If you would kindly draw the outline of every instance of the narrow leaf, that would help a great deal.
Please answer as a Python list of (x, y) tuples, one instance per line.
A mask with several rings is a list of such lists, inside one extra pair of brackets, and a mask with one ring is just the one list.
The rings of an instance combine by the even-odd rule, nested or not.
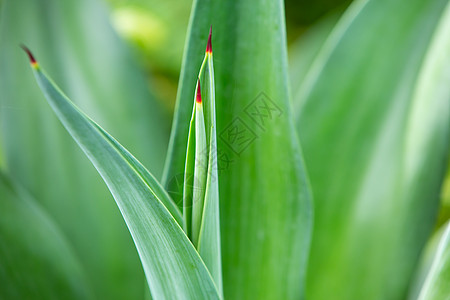
[(53, 111), (49, 110), (30, 69), (29, 64), (18, 47), (22, 42), (31, 47), (40, 60), (45, 61), (45, 68), (51, 74), (55, 74), (55, 82), (81, 109), (98, 122), (132, 152), (158, 179), (161, 175), (169, 136), (170, 116), (150, 90), (153, 79), (143, 72), (127, 44), (119, 38), (110, 21), (110, 10), (103, 0), (61, 0), (7, 1), (1, 3), (0, 30), (0, 136), (2, 164), (7, 174), (16, 179), (52, 217), (70, 241), (85, 270), (97, 298), (110, 300), (143, 299), (145, 276), (131, 236), (111, 195), (96, 170), (60, 124)]
[[(215, 109), (214, 73), (212, 53), (212, 27), (211, 27), (207, 44), (205, 56), (199, 72), (195, 95), (193, 111), (189, 130), (188, 145), (186, 156), (186, 163), (184, 188), (185, 224), (192, 220), (192, 226), (186, 231), (196, 247), (209, 270), (221, 295), (223, 294), (222, 281), (221, 254), (220, 237), (219, 204), (217, 162), (216, 122)], [(189, 178), (189, 174), (194, 174), (194, 179)], [(193, 208), (188, 208), (191, 203)], [(192, 228), (192, 232), (188, 231)]]
[(196, 138), (195, 129), (196, 119), (195, 112), (196, 114), (195, 104), (194, 102), (194, 107), (192, 110), (192, 117), (190, 123), (186, 156), (186, 161), (184, 174), (183, 189), (183, 211), (184, 229), (188, 237), (192, 237), (192, 212), (194, 189), (194, 176), (193, 176), (195, 168)]
[(193, 171), (194, 178), (192, 212), (192, 241), (197, 247), (199, 238), (201, 222), (202, 221), (204, 201), (206, 185), (207, 169), (208, 161), (207, 145), (204, 116), (200, 90), (200, 83), (198, 83), (198, 87), (196, 95), (195, 111), (195, 154), (194, 173)]
[(203, 260), (207, 266), (215, 282), (220, 294), (223, 295), (222, 260), (221, 242), (220, 238), (219, 187), (218, 161), (216, 113), (215, 86), (212, 43), (212, 27), (211, 25), (208, 39), (205, 56), (200, 72), (199, 77), (202, 84), (202, 93), (204, 101), (205, 120), (207, 141), (208, 147), (204, 150), (208, 153), (206, 188), (202, 219), (199, 237), (198, 250)]
[[(60, 120), (94, 165), (110, 189), (130, 231), (141, 259), (150, 289), (152, 297), (156, 298), (177, 299), (219, 299), (216, 289), (209, 273), (196, 251), (176, 221), (181, 222), (181, 215), (171, 206), (171, 201), (152, 175), (151, 175), (122, 147), (112, 137), (75, 107), (46, 76), (36, 63), (33, 69), (37, 81), (51, 106)], [(158, 186), (157, 190), (151, 187)]]
[(194, 1), (187, 41), (168, 156), (164, 176), (166, 186), (171, 187), (172, 178), (184, 170), (184, 162), (180, 162), (180, 157), (186, 157), (187, 128), (192, 108), (192, 93), (197, 82), (196, 71), (201, 63), (198, 55), (209, 37), (205, 34), (212, 23), (214, 30), (214, 72), (217, 115), (217, 152), (224, 292), (225, 298), (234, 299), (298, 299), (302, 297), (311, 226), (311, 196), (297, 136), (291, 115), (288, 85), (286, 44), (283, 1), (244, 0), (218, 1), (199, 0)]

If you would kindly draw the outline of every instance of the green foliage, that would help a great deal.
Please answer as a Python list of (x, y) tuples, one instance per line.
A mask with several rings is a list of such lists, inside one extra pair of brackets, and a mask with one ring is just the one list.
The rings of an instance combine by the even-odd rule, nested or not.
[(27, 190), (55, 222), (65, 237), (69, 240), (85, 269), (88, 280), (93, 285), (96, 297), (110, 299), (142, 299), (144, 276), (135, 247), (124, 222), (109, 192), (94, 168), (68, 135), (48, 106), (31, 73), (29, 66), (19, 46), (22, 42), (31, 47), (63, 90), (71, 97), (77, 100), (77, 105), (96, 119), (135, 154), (157, 176), (161, 175), (168, 138), (169, 123), (165, 114), (148, 90), (148, 83), (130, 55), (127, 48), (110, 26), (105, 6), (98, 1), (86, 0), (42, 0), (38, 1), (26, 0), (3, 1), (0, 23), (0, 142), (3, 159), (2, 170)]
[(428, 300), (441, 300), (448, 299), (450, 294), (450, 288), (448, 284), (450, 273), (450, 224), (448, 221), (432, 238), (428, 244), (422, 257), (421, 264), (416, 276), (416, 281), (412, 288), (409, 299)]
[(297, 128), (305, 150), (305, 156), (315, 197), (315, 213), (314, 234), (308, 272), (307, 295), (310, 299), (399, 299), (404, 295), (420, 253), (435, 223), (440, 191), (448, 155), (450, 120), (448, 77), (449, 67), (448, 2), (439, 0), (429, 1), (407, 1), (398, 0), (357, 2), (349, 9), (326, 41), (296, 95)]
[[(309, 189), (297, 139), (291, 120), (288, 91), (286, 47), (283, 11), (283, 4), (280, 0), (269, 3), (262, 1), (226, 1), (216, 2), (199, 0), (194, 3), (180, 82), (177, 104), (164, 180), (169, 191), (176, 189), (174, 177), (183, 172), (188, 130), (185, 124), (189, 123), (192, 94), (196, 81), (196, 70), (201, 61), (198, 55), (205, 45), (208, 29), (211, 24), (214, 31), (213, 47), (214, 57), (218, 58), (215, 65), (218, 148), (222, 151), (218, 155), (222, 161), (219, 185), (222, 238), (222, 256), (225, 299), (296, 299), (302, 296), (302, 284), (309, 244), (311, 214)], [(233, 136), (235, 131), (244, 132), (242, 137)], [(264, 118), (257, 114), (270, 114)]]
[[(183, 202), (184, 230), (197, 249), (213, 277), (220, 294), (223, 295), (221, 259), (219, 209), (218, 178), (216, 124), (215, 108), (214, 73), (212, 53), (207, 50), (199, 73), (197, 85), (194, 97), (194, 105), (191, 118), (187, 145), (186, 160), (184, 175)], [(208, 44), (209, 46), (211, 41), (211, 30)]]
[(76, 108), (45, 75), (37, 64), (34, 68), (37, 81), (49, 103), (62, 123), (97, 169), (113, 195), (133, 238), (146, 274), (152, 297), (159, 298), (219, 299), (215, 286), (205, 266), (177, 222), (181, 223), (181, 214), (166, 192), (151, 174), (126, 150), (105, 131)]
[(2, 285), (0, 296), (5, 299), (92, 299), (92, 292), (86, 279), (84, 271), (69, 244), (50, 218), (27, 193), (10, 179), (0, 172), (0, 222), (0, 255), (1, 259), (0, 270), (0, 281)]
[[(441, 188), (448, 165), (450, 138), (450, 6), (446, 0), (362, 0), (353, 3), (342, 15), (334, 11), (291, 45), (289, 78), (283, 1), (194, 0), (190, 19), (168, 152), (168, 116), (148, 90), (148, 82), (110, 25), (104, 5), (92, 0), (42, 0), (0, 1), (0, 298), (12, 299), (312, 299), (405, 299), (408, 290), (410, 299), (448, 299), (448, 225), (425, 246), (436, 223)], [(117, 7), (111, 14), (115, 27), (148, 54), (142, 64), (156, 72), (159, 95), (165, 88), (161, 73), (177, 75), (182, 29), (187, 16), (178, 17), (187, 3), (109, 0)], [(32, 64), (37, 82), (57, 116), (45, 105), (18, 45), (23, 43), (30, 47), (58, 84), (52, 83), (37, 64)], [(448, 224), (448, 203), (443, 203), (438, 224)], [(128, 148), (129, 152), (81, 110), (94, 118)], [(214, 56), (205, 47), (211, 24)], [(115, 204), (95, 171), (97, 170), (112, 193)], [(76, 148), (64, 126), (94, 166)], [(314, 223), (311, 211), (314, 193)], [(72, 103), (57, 86), (77, 103)], [(299, 139), (305, 152), (304, 164)], [(448, 187), (442, 198), (448, 200)], [(144, 272), (149, 288), (144, 287)]]

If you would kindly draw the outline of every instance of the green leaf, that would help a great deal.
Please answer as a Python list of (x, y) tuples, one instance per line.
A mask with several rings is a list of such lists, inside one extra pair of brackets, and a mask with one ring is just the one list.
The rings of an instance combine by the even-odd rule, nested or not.
[(169, 117), (149, 91), (149, 80), (137, 65), (125, 43), (118, 38), (109, 21), (109, 10), (103, 1), (97, 0), (23, 0), (17, 1), (3, 1), (0, 22), (0, 134), (4, 170), (23, 185), (56, 222), (71, 243), (85, 269), (97, 298), (114, 300), (131, 299), (141, 299), (144, 294), (144, 274), (135, 248), (124, 221), (108, 190), (94, 168), (63, 128), (54, 114), (47, 106), (19, 46), (22, 42), (31, 47), (42, 61), (46, 62), (46, 69), (56, 77), (56, 82), (80, 108), (102, 124), (105, 129), (121, 141), (158, 179), (162, 171), (169, 133)]
[(298, 92), (304, 79), (307, 74), (309, 69), (315, 60), (328, 37), (334, 28), (342, 13), (343, 12), (337, 12), (326, 16), (315, 24), (314, 24), (297, 40), (292, 43), (289, 47), (289, 76), (292, 88), (291, 93), (295, 96)]
[(88, 284), (83, 270), (71, 247), (61, 232), (50, 218), (36, 202), (21, 188), (11, 180), (2, 172), (0, 172), (0, 255), (1, 259), (0, 270), (0, 281), (2, 285), (0, 292), (0, 299), (92, 299), (92, 292)]
[(298, 114), (297, 126), (304, 150), (315, 198), (315, 217), (314, 234), (307, 278), (307, 298), (312, 299), (401, 299), (406, 295), (407, 287), (420, 253), (435, 223), (440, 191), (449, 151), (449, 69), (448, 1), (395, 0), (391, 1), (369, 1), (355, 2), (331, 34), (309, 71), (295, 100)]
[[(438, 149), (448, 147), (450, 139), (449, 135), (450, 117), (450, 89), (448, 85), (450, 78), (450, 34), (450, 5), (447, 5), (438, 27), (433, 36), (430, 47), (425, 58), (415, 94), (409, 120), (408, 127), (407, 145), (409, 150), (406, 159), (409, 174), (420, 174), (412, 177), (412, 192), (425, 199), (430, 193), (414, 186), (420, 186), (424, 176), (429, 177), (428, 173), (420, 176), (421, 169), (427, 169), (422, 164), (431, 162), (435, 164), (441, 162), (432, 162), (440, 158), (430, 157), (426, 159), (422, 158), (424, 152), (431, 148)], [(450, 288), (449, 284), (450, 276), (450, 222), (447, 220), (440, 230), (431, 238), (422, 256), (422, 263), (416, 275), (416, 282), (411, 285), (409, 299), (430, 300), (448, 299), (450, 295)], [(443, 207), (446, 208), (445, 197), (445, 182), (442, 186)], [(449, 169), (447, 166), (447, 175)]]
[[(286, 47), (283, 1), (215, 1), (199, 0), (194, 2), (179, 87), (176, 110), (164, 176), (164, 183), (169, 190), (176, 190), (174, 178), (184, 170), (184, 161), (180, 161), (180, 157), (186, 157), (187, 129), (192, 107), (192, 92), (195, 88), (197, 71), (201, 61), (198, 56), (207, 40), (206, 33), (211, 24), (214, 31), (214, 68), (217, 116), (217, 151), (220, 205), (220, 218), (224, 289), (225, 299), (300, 299), (303, 292), (303, 282), (309, 245), (311, 214), (310, 201), (311, 197), (289, 106)], [(237, 141), (236, 133), (241, 133), (244, 128), (244, 136)]]
[(208, 163), (207, 146), (204, 115), (203, 112), (202, 103), (195, 102), (195, 159), (194, 166), (195, 166), (193, 174), (194, 175), (193, 184), (192, 211), (192, 242), (198, 247), (201, 223), (203, 215), (203, 210), (206, 187), (206, 180), (208, 172), (207, 167)]
[(212, 28), (211, 27), (207, 48), (203, 62), (199, 72), (194, 101), (194, 105), (190, 124), (187, 149), (183, 200), (184, 206), (184, 219), (185, 231), (193, 242), (213, 277), (220, 294), (223, 295), (222, 277), (220, 235), (218, 179), (216, 124), (215, 106), (214, 73), (211, 43)]
[(199, 236), (198, 251), (213, 277), (220, 294), (223, 298), (222, 258), (221, 247), (219, 201), (219, 187), (217, 141), (217, 135), (216, 131), (217, 127), (216, 121), (215, 96), (215, 85), (212, 48), (211, 43), (212, 27), (210, 30), (205, 57), (199, 76), (202, 87), (201, 92), (203, 96), (203, 104), (205, 115), (206, 134), (208, 147), (204, 150), (208, 153), (206, 188), (202, 219)]
[(194, 176), (193, 176), (195, 168), (196, 141), (195, 139), (196, 135), (195, 130), (196, 132), (196, 121), (195, 112), (196, 114), (195, 103), (192, 112), (192, 117), (190, 123), (188, 141), (187, 145), (186, 160), (183, 184), (183, 226), (184, 230), (188, 237), (192, 237), (192, 209), (193, 205), (194, 185)]
[(176, 221), (181, 222), (181, 216), (178, 209), (152, 175), (126, 150), (107, 133), (75, 107), (43, 73), (37, 64), (33, 64), (36, 78), (49, 103), (60, 120), (94, 165), (108, 186), (126, 222), (134, 241), (143, 265), (153, 298), (178, 299), (219, 299), (216, 289), (209, 273), (196, 251)]
[(450, 222), (447, 222), (435, 236), (434, 235), (427, 247), (422, 259), (422, 265), (419, 270), (418, 279), (421, 285), (413, 286), (413, 290), (408, 299), (427, 300), (443, 300), (448, 299), (450, 292), (449, 280), (450, 272)]

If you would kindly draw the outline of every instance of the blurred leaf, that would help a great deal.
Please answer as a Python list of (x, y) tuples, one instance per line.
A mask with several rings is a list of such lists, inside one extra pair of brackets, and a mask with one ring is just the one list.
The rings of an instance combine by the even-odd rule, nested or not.
[(150, 289), (152, 297), (159, 299), (219, 299), (215, 286), (205, 266), (191, 243), (175, 219), (181, 222), (181, 216), (176, 206), (156, 180), (135, 158), (105, 131), (75, 107), (43, 73), (38, 65), (33, 67), (37, 81), (54, 111), (67, 130), (92, 162), (104, 180), (113, 195), (130, 231), (141, 259)]
[(438, 219), (437, 226), (438, 227), (442, 226), (447, 220), (450, 220), (450, 160), (449, 158), (447, 166), (447, 170), (444, 181), (442, 185), (440, 206), (439, 211), (439, 215)]
[(69, 245), (54, 223), (29, 195), (15, 184), (0, 171), (0, 280), (1, 284), (0, 293), (0, 299), (92, 299), (92, 294), (80, 265)]
[(57, 119), (44, 102), (43, 97), (35, 83), (27, 62), (19, 45), (24, 43), (31, 47), (45, 64), (69, 96), (77, 100), (80, 107), (98, 120), (117, 137), (158, 176), (161, 172), (168, 138), (168, 120), (148, 90), (148, 83), (131, 58), (128, 50), (118, 38), (108, 21), (107, 9), (99, 1), (85, 0), (22, 0), (18, 1), (4, 1), (0, 25), (0, 136), (4, 159), (4, 168), (12, 177), (17, 178), (53, 218), (70, 241), (85, 268), (97, 296), (102, 299), (138, 299), (144, 296), (144, 276), (135, 248), (119, 212), (103, 182), (89, 162), (60, 125)]
[(315, 1), (299, 0), (285, 0), (286, 12), (286, 16), (288, 24), (288, 32), (300, 26), (304, 27), (313, 24), (316, 20), (321, 18), (325, 15), (331, 11), (335, 11), (347, 6), (353, 1), (349, 0), (319, 0)]
[(169, 191), (178, 191), (178, 174), (183, 173), (189, 121), (192, 107), (192, 97), (196, 82), (196, 76), (207, 37), (208, 28), (212, 25), (214, 33), (213, 40), (217, 117), (219, 185), (223, 273), (225, 299), (299, 299), (303, 292), (303, 278), (309, 245), (311, 214), (309, 190), (298, 143), (289, 108), (286, 45), (282, 1), (217, 1), (199, 0), (194, 3), (178, 93), (176, 114), (173, 125), (169, 155), (166, 165), (164, 181)]
[(449, 146), (449, 108), (450, 92), (448, 84), (450, 67), (448, 59), (448, 14), (444, 15), (448, 1), (397, 0), (356, 2), (343, 17), (325, 44), (302, 84), (300, 92), (295, 100), (299, 114), (297, 126), (305, 151), (305, 155), (315, 197), (315, 226), (307, 282), (309, 299), (400, 299), (405, 296), (408, 283), (422, 249), (435, 223), (440, 190), (445, 170)]
[(420, 272), (418, 273), (420, 286), (413, 286), (413, 291), (410, 296), (410, 299), (427, 300), (441, 300), (449, 299), (450, 293), (450, 287), (449, 283), (450, 277), (450, 222), (447, 222), (433, 238), (428, 245), (423, 257)]
[[(173, 79), (177, 80), (180, 71), (183, 49), (183, 45), (189, 18), (189, 13), (192, 1), (180, 0), (150, 1), (146, 0), (106, 0), (111, 4), (113, 12), (113, 23), (121, 35), (129, 40), (142, 51), (141, 55), (147, 59), (147, 63), (151, 69), (157, 72), (161, 72)], [(160, 89), (161, 87), (155, 85), (155, 89)]]
[(298, 84), (303, 81), (308, 72), (308, 71), (326, 40), (338, 21), (342, 13), (334, 13), (327, 16), (320, 20), (310, 28), (296, 41), (289, 47), (289, 76), (292, 89), (291, 94), (295, 96), (302, 85)]

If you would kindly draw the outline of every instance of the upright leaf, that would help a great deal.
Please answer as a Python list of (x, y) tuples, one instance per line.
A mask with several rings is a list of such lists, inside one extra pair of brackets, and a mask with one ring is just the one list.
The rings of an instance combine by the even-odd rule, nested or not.
[(309, 188), (289, 107), (284, 10), (282, 1), (219, 1), (199, 0), (194, 2), (186, 47), (168, 158), (164, 175), (165, 183), (169, 190), (176, 190), (177, 181), (173, 179), (184, 170), (184, 162), (179, 159), (185, 156), (189, 120), (192, 106), (192, 95), (196, 82), (196, 71), (201, 62), (198, 55), (207, 39), (206, 33), (211, 23), (214, 30), (214, 65), (217, 117), (217, 126), (220, 211), (224, 290), (225, 298), (234, 299), (299, 299), (303, 292), (303, 281), (309, 245), (311, 213)]
[(186, 157), (183, 203), (185, 231), (195, 245), (214, 279), (220, 294), (222, 294), (222, 279), (220, 235), (218, 177), (215, 102), (215, 87), (211, 37), (212, 33), (211, 27), (204, 59), (200, 69), (194, 99), (194, 105), (190, 124)]
[(215, 83), (213, 61), (212, 40), (212, 27), (210, 27), (210, 31), (208, 39), (204, 61), (199, 76), (203, 88), (201, 89), (204, 101), (206, 132), (208, 145), (206, 150), (208, 154), (208, 160), (207, 164), (208, 168), (205, 196), (202, 220), (200, 230), (198, 248), (199, 253), (207, 266), (214, 279), (220, 294), (223, 298), (222, 258), (220, 228), (220, 218), (219, 209), (220, 205), (219, 196), (219, 186), (218, 167), (217, 130), (215, 101)]
[(406, 296), (407, 286), (421, 251), (435, 222), (440, 190), (449, 149), (449, 104), (448, 19), (448, 1), (396, 0), (392, 1), (367, 1), (355, 2), (330, 36), (309, 71), (295, 100), (298, 114), (297, 126), (304, 148), (315, 199), (315, 217), (314, 234), (307, 278), (307, 297), (312, 300), (323, 299), (400, 299)]
[(206, 187), (207, 176), (208, 172), (207, 168), (208, 160), (207, 145), (205, 125), (205, 120), (203, 110), (203, 104), (201, 98), (200, 83), (198, 83), (197, 88), (195, 106), (194, 122), (195, 126), (195, 156), (194, 169), (192, 173), (194, 177), (193, 182), (192, 211), (192, 240), (194, 245), (198, 246), (199, 240), (200, 230), (203, 214), (203, 210)]
[(158, 299), (219, 299), (215, 286), (207, 269), (192, 245), (177, 222), (181, 222), (181, 216), (178, 209), (153, 176), (147, 172), (134, 157), (99, 126), (77, 109), (43, 73), (32, 55), (28, 52), (37, 81), (52, 108), (65, 127), (94, 165), (110, 189), (130, 231), (141, 259), (150, 289), (152, 297)]

